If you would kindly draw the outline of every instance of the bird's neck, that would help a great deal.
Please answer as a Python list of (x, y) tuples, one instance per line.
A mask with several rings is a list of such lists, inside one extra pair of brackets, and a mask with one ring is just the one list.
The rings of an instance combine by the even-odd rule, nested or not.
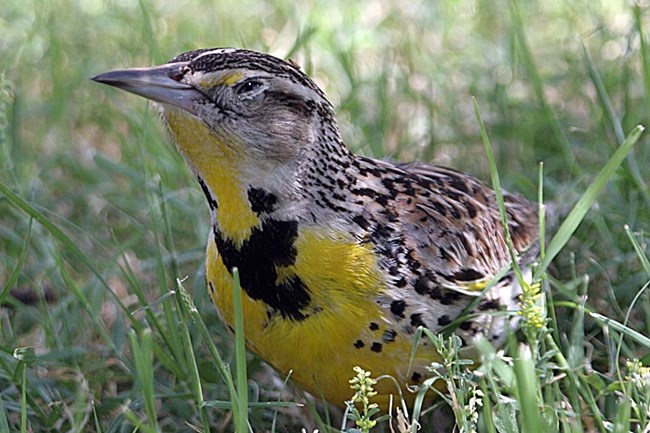
[(184, 156), (197, 178), (210, 207), (213, 224), (224, 238), (239, 246), (249, 238), (254, 229), (261, 227), (264, 219), (270, 216), (277, 220), (298, 220), (310, 213), (310, 204), (315, 200), (327, 200), (329, 190), (345, 191), (349, 186), (350, 178), (348, 169), (354, 157), (341, 142), (338, 130), (334, 129), (320, 134), (320, 140), (316, 142), (296, 161), (264, 167), (265, 161), (258, 161), (254, 164), (247, 160), (243, 145), (224, 143), (198, 119), (175, 110), (165, 110), (165, 120), (180, 152)]
[(222, 234), (236, 244), (240, 244), (249, 237), (252, 230), (260, 225), (260, 216), (253, 210), (248, 197), (249, 193), (247, 186), (242, 182), (241, 167), (244, 162), (244, 157), (237, 147), (225, 145), (199, 120), (168, 109), (165, 113), (165, 120), (180, 152), (184, 156), (197, 178), (209, 204), (212, 216), (213, 224), (218, 227)]

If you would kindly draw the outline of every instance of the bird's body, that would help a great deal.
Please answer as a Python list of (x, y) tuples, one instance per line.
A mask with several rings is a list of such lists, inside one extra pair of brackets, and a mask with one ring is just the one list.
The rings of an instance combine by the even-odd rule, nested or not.
[[(282, 373), (293, 371), (292, 378), (309, 391), (339, 405), (350, 396), (348, 381), (356, 364), (376, 375), (391, 374), (401, 386), (420, 383), (426, 373), (423, 367), (438, 359), (433, 347), (421, 345), (410, 370), (409, 361), (417, 328), (423, 326), (438, 333), (456, 320), (469, 304), (480, 298), (471, 314), (455, 331), (468, 342), (479, 333), (499, 344), (517, 318), (502, 312), (516, 310), (520, 287), (511, 272), (485, 291), (492, 278), (511, 264), (494, 192), (475, 179), (452, 170), (419, 163), (399, 165), (354, 155), (343, 145), (331, 106), (320, 89), (291, 63), (250, 50), (214, 49), (187, 52), (161, 67), (110, 72), (94, 78), (160, 102), (170, 132), (197, 178), (211, 210), (212, 226), (207, 248), (206, 271), (210, 293), (225, 322), (232, 324), (232, 267), (240, 269), (247, 345)], [(505, 193), (510, 235), (517, 254), (522, 254), (536, 243), (537, 219), (534, 206), (523, 198)], [(380, 382), (379, 392), (394, 393), (396, 388)], [(527, 273), (528, 259), (519, 261)]]

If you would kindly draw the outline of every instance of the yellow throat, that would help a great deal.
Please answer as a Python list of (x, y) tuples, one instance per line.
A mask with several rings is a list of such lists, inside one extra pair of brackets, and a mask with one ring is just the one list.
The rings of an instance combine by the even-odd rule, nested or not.
[(218, 209), (212, 209), (214, 204), (210, 202), (211, 210), (215, 215), (221, 231), (226, 237), (239, 244), (249, 237), (252, 229), (259, 225), (260, 221), (257, 215), (253, 212), (247, 199), (245, 187), (241, 184), (239, 168), (243, 162), (245, 157), (239, 148), (225, 145), (197, 118), (172, 108), (167, 108), (165, 112), (165, 118), (179, 150), (186, 159), (201, 183), (202, 188), (208, 188), (212, 197), (218, 197)]

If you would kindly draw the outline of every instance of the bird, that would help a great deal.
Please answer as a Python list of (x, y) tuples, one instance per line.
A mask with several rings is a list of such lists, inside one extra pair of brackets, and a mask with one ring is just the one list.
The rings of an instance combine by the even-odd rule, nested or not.
[(186, 52), (159, 66), (111, 70), (91, 79), (157, 102), (165, 125), (204, 193), (211, 217), (206, 253), (206, 287), (225, 324), (233, 325), (233, 272), (236, 267), (240, 276), (247, 348), (312, 394), (342, 407), (351, 394), (348, 382), (356, 365), (376, 375), (390, 375), (396, 381), (381, 381), (374, 387), (378, 394), (373, 400), (385, 407), (398, 386), (409, 401), (413, 388), (425, 381), (428, 366), (440, 358), (432, 344), (421, 343), (411, 355), (420, 327), (437, 334), (450, 330), (468, 347), (481, 335), (498, 347), (516, 330), (522, 284), (510, 267), (514, 257), (528, 282), (538, 247), (538, 217), (536, 205), (519, 195), (503, 191), (508, 232), (514, 253), (510, 253), (494, 190), (476, 178), (450, 168), (418, 162), (397, 163), (355, 154), (344, 144), (332, 105), (322, 90), (295, 62), (252, 50), (236, 48), (206, 48)]

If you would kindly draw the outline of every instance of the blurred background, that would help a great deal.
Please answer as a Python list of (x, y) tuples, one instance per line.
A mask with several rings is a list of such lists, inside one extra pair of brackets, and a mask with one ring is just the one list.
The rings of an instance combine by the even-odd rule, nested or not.
[[(154, 339), (164, 343), (166, 328), (151, 325), (154, 316), (169, 325), (168, 295), (181, 277), (229, 360), (230, 342), (205, 294), (202, 267), (209, 216), (203, 197), (157, 119), (157, 111), (140, 98), (95, 84), (87, 78), (108, 69), (159, 64), (182, 52), (203, 47), (245, 47), (296, 60), (324, 90), (334, 104), (345, 141), (356, 153), (402, 161), (419, 160), (453, 167), (490, 182), (490, 176), (471, 99), (476, 98), (493, 145), (504, 187), (537, 199), (539, 163), (543, 161), (545, 198), (566, 214), (635, 124), (649, 125), (650, 65), (643, 27), (650, 19), (647, 2), (606, 0), (548, 1), (473, 0), (261, 1), (3, 0), (0, 18), (0, 182), (22, 199), (22, 205), (0, 193), (0, 393), (9, 425), (15, 425), (21, 404), (21, 377), (25, 377), (28, 413), (33, 431), (92, 430), (95, 414), (105, 431), (120, 431), (127, 424), (120, 409), (139, 400), (127, 334), (139, 326), (154, 326)], [(559, 300), (581, 303), (588, 292), (588, 307), (622, 321), (634, 296), (649, 279), (629, 237), (636, 238), (647, 257), (647, 237), (650, 226), (650, 147), (643, 137), (550, 270)], [(161, 415), (169, 429), (185, 430), (195, 415), (181, 372), (175, 371), (161, 342), (155, 365)], [(586, 323), (594, 368), (607, 370), (611, 356), (601, 330)], [(650, 330), (650, 307), (646, 296), (630, 314), (631, 323), (646, 336)], [(224, 390), (209, 361), (198, 361), (211, 398), (220, 399)], [(265, 387), (279, 389), (259, 361), (251, 357), (248, 371)], [(215, 424), (229, 430), (222, 412), (215, 410)], [(647, 351), (628, 346), (629, 356), (643, 357)], [(29, 347), (27, 358), (13, 356), (17, 347)], [(266, 425), (268, 413), (261, 411), (257, 425)]]

